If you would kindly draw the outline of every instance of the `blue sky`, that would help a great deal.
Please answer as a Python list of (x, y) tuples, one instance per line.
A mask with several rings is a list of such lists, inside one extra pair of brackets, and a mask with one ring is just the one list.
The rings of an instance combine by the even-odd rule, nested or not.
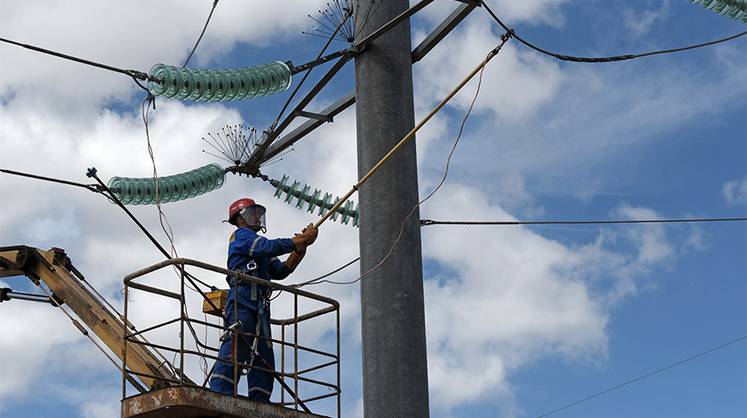
[[(695, 225), (484, 227), (433, 226), (423, 229), (431, 414), (435, 417), (534, 417), (746, 334), (747, 231), (743, 222)], [(721, 46), (619, 63), (593, 65), (556, 62), (511, 42), (490, 64), (443, 189), (421, 209), (422, 218), (485, 220), (591, 219), (743, 216), (747, 211), (747, 42), (744, 38)], [(84, 170), (95, 165), (105, 180), (112, 176), (148, 176), (151, 169), (138, 109), (143, 93), (121, 76), (0, 45), (0, 167), (85, 181)], [(117, 415), (120, 392), (118, 373), (60, 313), (44, 306), (15, 302), (0, 305), (0, 417), (101, 417)], [(8, 6), (0, 35), (124, 67), (145, 70), (157, 62), (181, 64), (201, 27), (211, 1), (142, 3), (147, 12), (122, 5), (62, 1)], [(524, 37), (548, 49), (576, 55), (609, 55), (669, 48), (715, 39), (745, 30), (744, 25), (682, 0), (617, 2), (557, 0), (492, 1), (492, 8)], [(122, 276), (159, 260), (159, 256), (115, 208), (87, 192), (1, 176), (2, 244), (65, 248), (80, 270), (119, 307)], [(744, 341), (553, 415), (559, 417), (733, 417), (747, 414), (746, 350)], [(295, 0), (282, 3), (222, 1), (191, 65), (216, 68), (248, 66), (278, 60), (307, 61), (316, 55), (324, 40), (299, 34), (313, 27), (306, 15), (319, 7), (314, 1)], [(238, 103), (212, 104), (182, 103), (159, 99), (150, 130), (160, 174), (184, 172), (213, 161), (201, 151), (200, 137), (241, 120), (262, 130), (272, 122), (288, 93)], [(165, 206), (180, 254), (222, 266), (229, 229), (220, 223), (229, 202), (239, 196), (252, 195), (268, 206), (269, 236), (288, 236), (316, 218), (272, 198), (273, 189), (254, 180), (230, 178), (222, 189), (202, 197)], [(355, 182), (355, 111), (351, 108), (301, 142), (282, 161), (265, 169), (274, 179), (286, 175), (339, 195)], [(421, 117), (493, 47), (501, 33), (479, 9), (414, 69), (416, 118)], [(322, 285), (312, 289), (342, 302), (343, 416), (361, 415), (360, 320), (357, 286)], [(421, 195), (428, 193), (440, 178), (447, 155), (476, 86), (473, 81), (418, 136)], [(306, 261), (288, 282), (299, 282), (329, 271), (357, 256), (357, 229), (326, 223)], [(309, 107), (318, 110), (354, 88), (353, 67), (349, 64)], [(413, 39), (417, 43), (456, 3), (437, 0), (413, 21)], [(154, 207), (137, 207), (134, 212), (163, 240)], [(139, 325), (174, 314), (155, 304), (152, 312), (136, 313)], [(321, 347), (329, 342), (327, 325), (309, 330), (304, 336)], [(17, 290), (33, 290), (22, 277), (0, 282)], [(336, 275), (341, 281), (357, 278), (357, 266)], [(279, 298), (277, 313), (289, 307)]]

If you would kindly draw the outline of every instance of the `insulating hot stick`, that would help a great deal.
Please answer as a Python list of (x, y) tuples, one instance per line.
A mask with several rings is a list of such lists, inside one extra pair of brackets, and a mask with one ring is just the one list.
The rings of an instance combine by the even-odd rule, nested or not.
[(413, 137), (418, 130), (423, 126), (461, 90), (477, 73), (481, 71), (494, 56), (498, 53), (510, 36), (504, 35), (501, 42), (497, 47), (490, 51), (483, 61), (468, 74), (439, 104), (432, 110), (409, 132), (375, 165), (332, 207), (326, 213), (314, 226), (318, 228), (354, 194), (397, 150)]

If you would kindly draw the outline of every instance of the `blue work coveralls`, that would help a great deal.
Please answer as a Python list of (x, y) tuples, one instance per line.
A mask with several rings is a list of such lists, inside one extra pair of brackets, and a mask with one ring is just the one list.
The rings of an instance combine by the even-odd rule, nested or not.
[[(276, 257), (296, 250), (291, 238), (268, 239), (247, 228), (238, 228), (231, 236), (228, 251), (228, 269), (240, 271), (265, 280), (281, 280), (287, 277), (292, 271)], [(248, 283), (238, 284), (228, 277), (230, 288), (228, 294), (226, 309), (227, 327), (241, 320), (241, 332), (257, 335), (271, 339), (269, 299), (270, 289), (262, 285), (254, 286)], [(248, 336), (239, 336), (238, 341), (231, 337), (224, 339), (219, 351), (219, 358), (227, 361), (216, 361), (210, 381), (211, 390), (226, 394), (233, 394), (234, 383), (234, 369), (232, 364), (234, 343), (238, 343), (239, 380), (243, 364), (274, 370), (275, 365), (272, 342), (261, 338), (257, 342), (257, 353), (251, 353), (255, 338)], [(247, 367), (248, 398), (268, 403), (273, 389), (274, 378), (271, 373)]]

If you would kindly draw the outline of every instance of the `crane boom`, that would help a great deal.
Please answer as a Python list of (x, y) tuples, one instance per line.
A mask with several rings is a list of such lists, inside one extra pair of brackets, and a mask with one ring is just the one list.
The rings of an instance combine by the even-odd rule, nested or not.
[[(123, 338), (125, 329), (123, 319), (115, 312), (107, 308), (103, 300), (84, 285), (85, 280), (83, 276), (72, 264), (64, 250), (56, 248), (46, 251), (27, 246), (0, 247), (0, 278), (14, 276), (26, 276), (38, 286), (43, 281), (52, 293), (52, 303), (56, 305), (65, 304), (121, 361), (123, 357), (124, 343)], [(127, 366), (148, 389), (164, 386), (167, 381), (179, 380), (165, 360), (161, 360), (152, 349), (142, 344), (130, 344), (127, 348)], [(134, 329), (130, 323), (129, 328)]]

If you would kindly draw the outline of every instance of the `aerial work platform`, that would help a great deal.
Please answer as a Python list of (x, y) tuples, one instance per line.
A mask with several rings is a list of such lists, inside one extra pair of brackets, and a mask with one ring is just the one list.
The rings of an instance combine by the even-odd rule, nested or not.
[(323, 416), (294, 410), (277, 405), (260, 403), (243, 398), (230, 396), (217, 393), (198, 387), (177, 386), (157, 390), (122, 399), (121, 418), (250, 418), (310, 418)]

